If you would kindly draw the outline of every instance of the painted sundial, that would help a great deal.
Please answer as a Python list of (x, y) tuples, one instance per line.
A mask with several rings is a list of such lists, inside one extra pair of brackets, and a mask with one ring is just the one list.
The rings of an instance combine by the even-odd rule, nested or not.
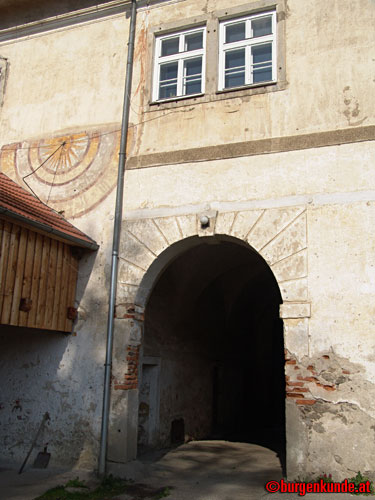
[(120, 134), (117, 127), (111, 129), (104, 129), (88, 132), (82, 132), (57, 136), (35, 141), (18, 143), (5, 146), (1, 149), (0, 164), (0, 170), (26, 188), (28, 187), (44, 202), (58, 211), (62, 212), (66, 218), (74, 218), (85, 214), (93, 209), (110, 194), (116, 184)]

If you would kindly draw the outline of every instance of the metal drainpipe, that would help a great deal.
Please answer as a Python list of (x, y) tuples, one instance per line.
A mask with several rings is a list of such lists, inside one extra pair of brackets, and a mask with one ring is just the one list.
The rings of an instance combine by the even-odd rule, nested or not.
[(101, 430), (101, 436), (99, 460), (98, 472), (99, 476), (104, 476), (106, 472), (106, 463), (110, 399), (111, 372), (115, 306), (117, 282), (118, 260), (123, 201), (124, 181), (129, 115), (133, 64), (135, 31), (136, 19), (136, 10), (137, 4), (136, 0), (132, 0), (131, 5), (131, 13), (126, 74), (122, 120), (118, 172), (113, 239), (110, 288), (109, 297), (109, 304), (107, 326), (107, 339), (104, 383), (103, 406)]

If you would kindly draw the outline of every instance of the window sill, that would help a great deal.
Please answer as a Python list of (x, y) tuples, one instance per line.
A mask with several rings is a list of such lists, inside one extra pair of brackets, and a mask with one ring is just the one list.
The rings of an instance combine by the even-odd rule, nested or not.
[(198, 94), (193, 94), (181, 96), (176, 96), (172, 98), (156, 100), (149, 103), (150, 106), (156, 106), (161, 104), (170, 103), (177, 103), (184, 100), (191, 99), (204, 96), (204, 93), (196, 93)]
[(153, 112), (167, 109), (171, 109), (186, 106), (191, 106), (229, 99), (240, 98), (247, 98), (254, 95), (269, 93), (284, 90), (287, 88), (287, 81), (279, 81), (277, 82), (272, 82), (247, 86), (243, 86), (229, 89), (217, 90), (213, 92), (204, 94), (197, 94), (188, 96), (176, 97), (172, 99), (155, 101), (149, 102), (147, 112)]
[(259, 88), (268, 87), (268, 86), (277, 85), (278, 82), (274, 81), (268, 81), (266, 82), (258, 83), (256, 84), (244, 85), (236, 87), (227, 88), (221, 89), (216, 91), (216, 94), (219, 95), (224, 93), (237, 92), (243, 90)]

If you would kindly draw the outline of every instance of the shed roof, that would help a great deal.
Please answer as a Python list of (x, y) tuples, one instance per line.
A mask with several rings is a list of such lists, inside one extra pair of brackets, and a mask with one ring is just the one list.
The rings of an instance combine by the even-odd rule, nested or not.
[(0, 215), (6, 215), (25, 224), (70, 242), (74, 245), (96, 250), (98, 246), (96, 242), (74, 226), (62, 216), (16, 183), (4, 174), (0, 172)]

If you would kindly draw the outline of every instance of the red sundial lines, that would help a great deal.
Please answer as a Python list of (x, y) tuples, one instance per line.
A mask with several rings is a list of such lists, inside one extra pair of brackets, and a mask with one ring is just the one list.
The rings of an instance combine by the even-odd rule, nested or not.
[(46, 163), (44, 169), (54, 175), (63, 175), (67, 170), (72, 169), (79, 165), (87, 152), (90, 140), (86, 134), (80, 134), (80, 136), (73, 141), (71, 136), (65, 136), (42, 141), (40, 145), (38, 156), (41, 162), (45, 161), (59, 145), (63, 144), (61, 155), (53, 155)]
[(40, 140), (14, 144), (1, 149), (0, 160), (0, 169), (10, 176), (16, 176), (22, 184), (24, 177), (33, 191), (42, 201), (46, 202), (57, 211), (64, 211), (65, 218), (78, 217), (92, 210), (106, 198), (113, 190), (116, 185), (118, 159), (120, 139), (120, 132), (110, 127), (97, 131), (72, 133)]

